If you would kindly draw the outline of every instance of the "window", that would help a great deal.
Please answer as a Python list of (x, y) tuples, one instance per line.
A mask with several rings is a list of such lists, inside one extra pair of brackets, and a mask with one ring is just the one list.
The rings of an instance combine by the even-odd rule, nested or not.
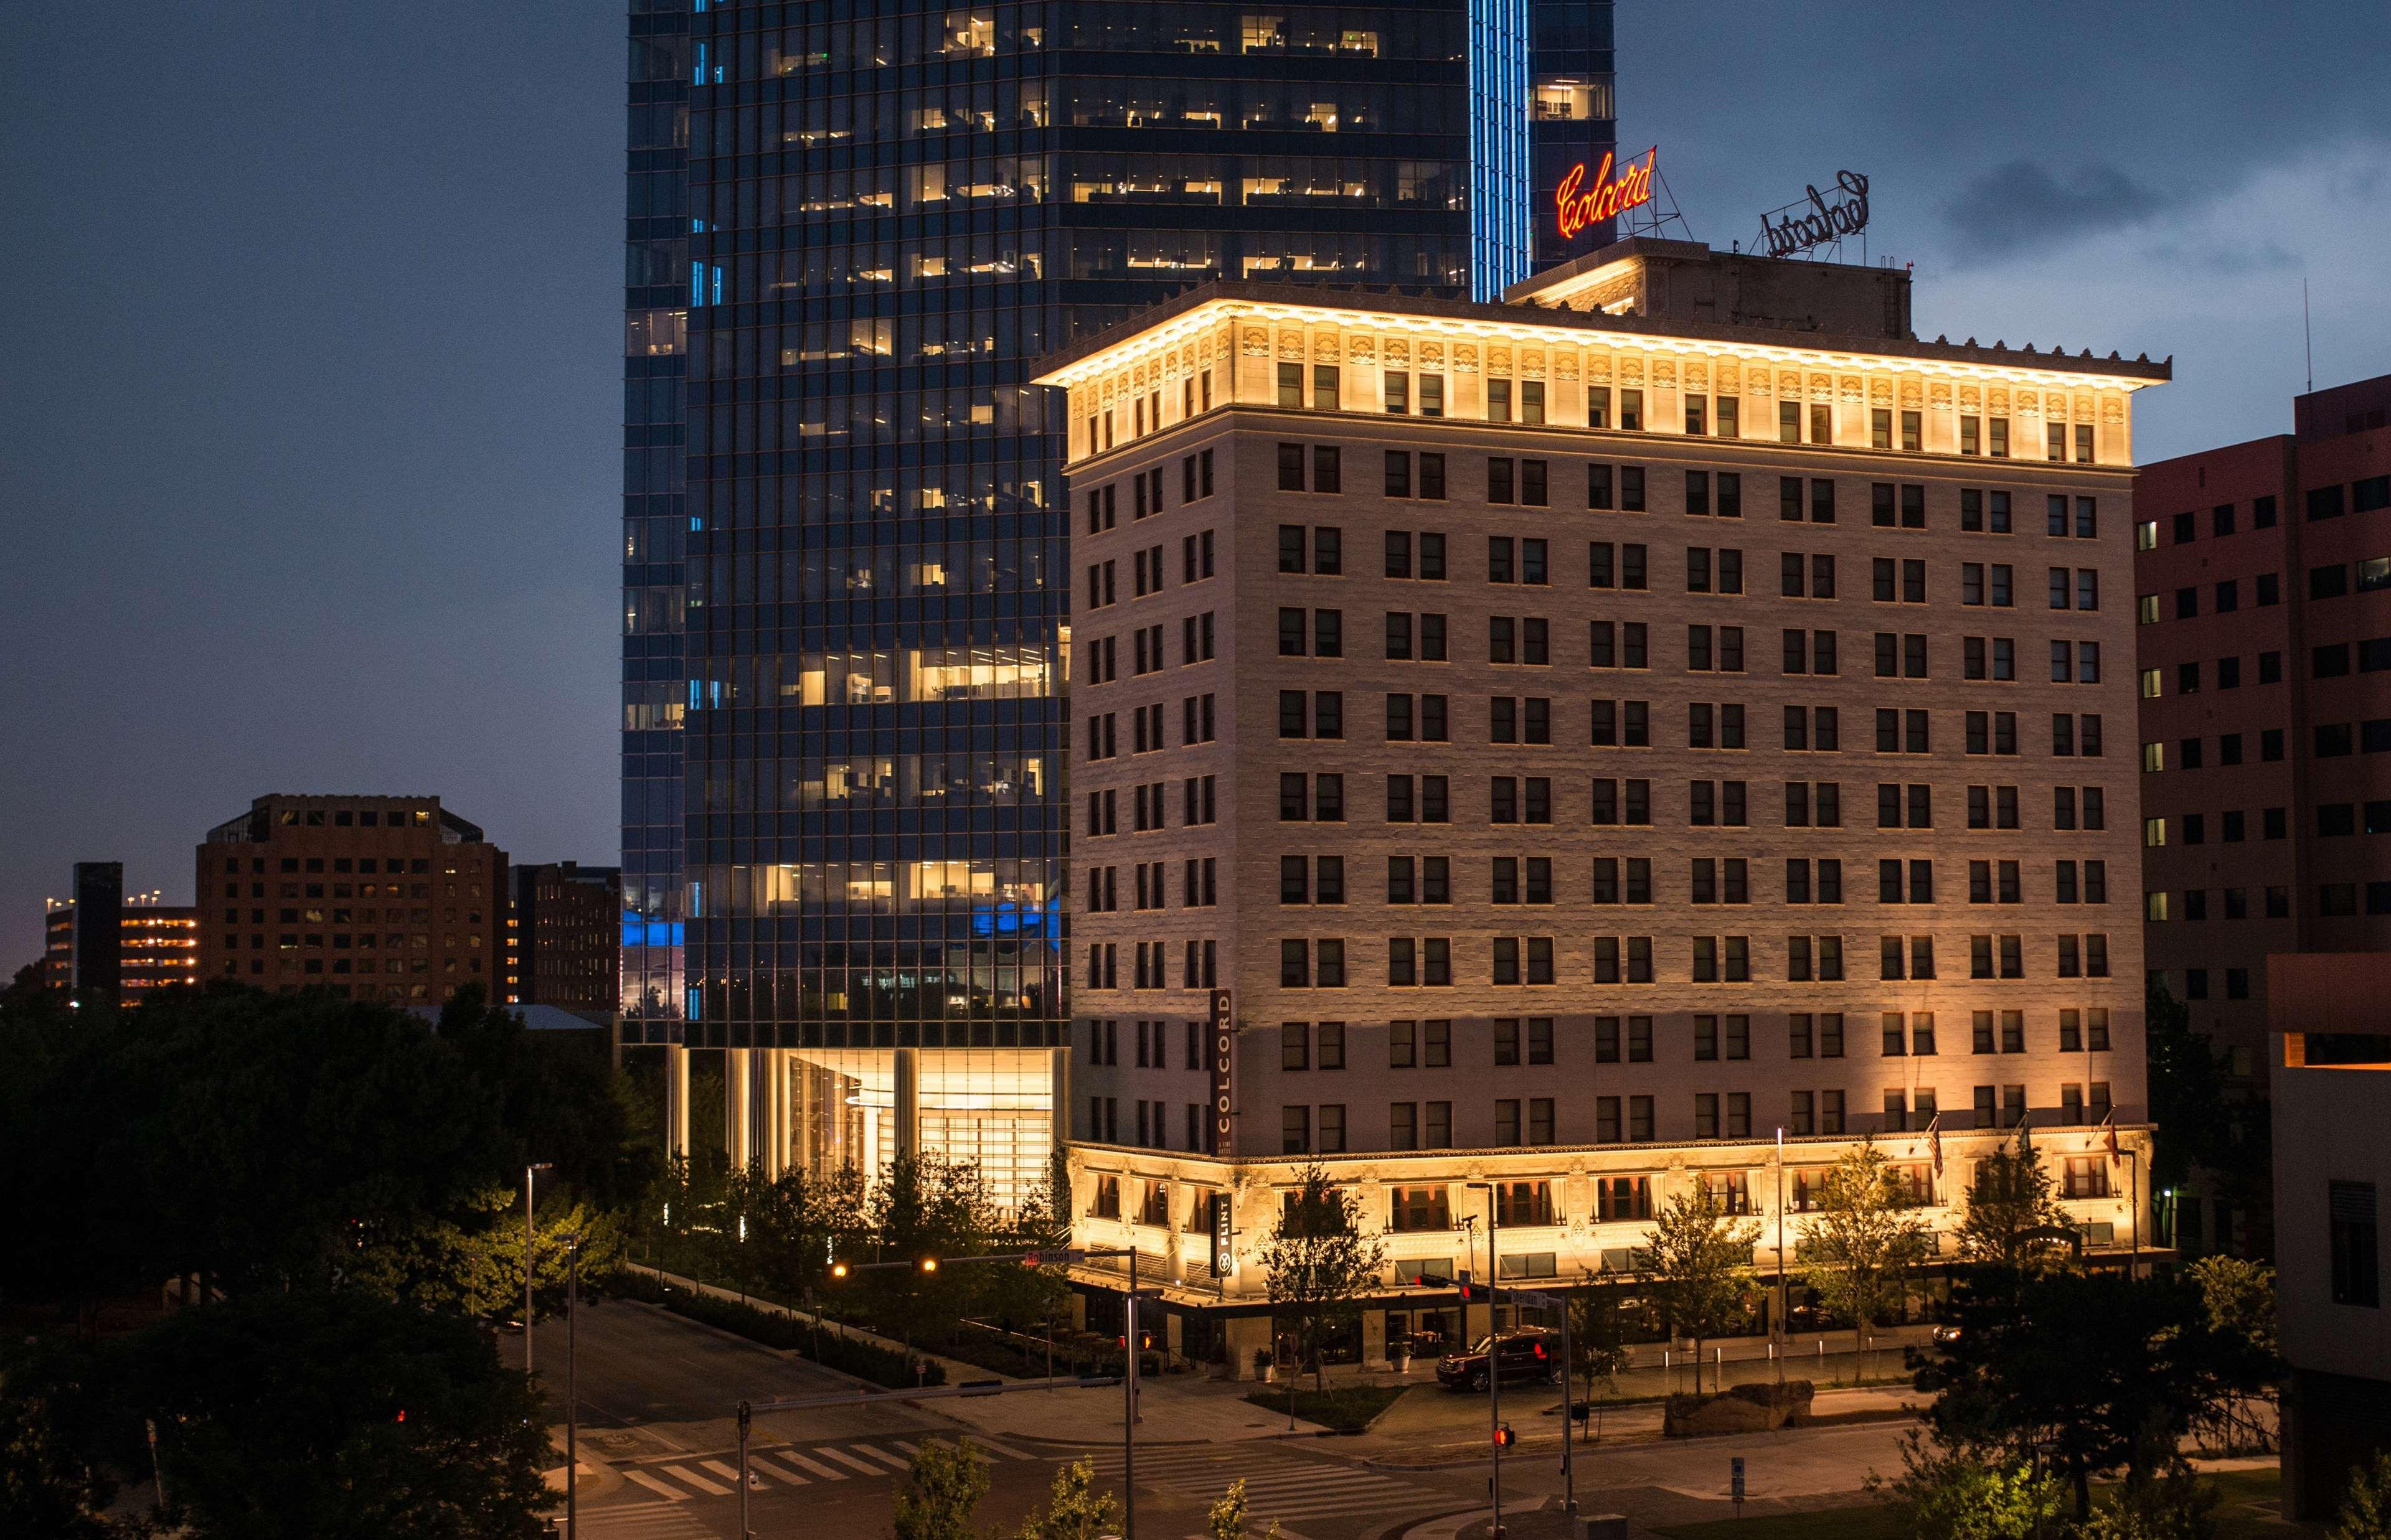
[(2380, 1303), (2377, 1187), (2372, 1182), (2329, 1181), (2327, 1196), (2331, 1288), (2333, 1303), (2378, 1309)]

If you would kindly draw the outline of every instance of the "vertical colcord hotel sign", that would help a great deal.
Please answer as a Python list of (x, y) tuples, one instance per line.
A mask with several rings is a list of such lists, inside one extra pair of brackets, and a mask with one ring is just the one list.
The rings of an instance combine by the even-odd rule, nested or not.
[(1556, 193), (1556, 228), (1563, 238), (1572, 238), (1587, 228), (1652, 201), (1652, 183), (1657, 166), (1657, 145), (1641, 157), (1614, 171), (1612, 156), (1607, 152), (1599, 167), (1591, 172), (1582, 161), (1564, 176)]
[[(1212, 1154), (1224, 1159), (1233, 1155), (1232, 1079), (1234, 1030), (1231, 991), (1215, 988), (1209, 995), (1210, 1108), (1212, 1120)], [(1231, 1191), (1225, 1187), (1214, 1196), (1211, 1270), (1215, 1278), (1224, 1278), (1234, 1273)]]

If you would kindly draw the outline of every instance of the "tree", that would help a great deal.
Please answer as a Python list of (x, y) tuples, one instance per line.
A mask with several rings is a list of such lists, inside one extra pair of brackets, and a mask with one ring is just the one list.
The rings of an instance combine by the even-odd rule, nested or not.
[(140, 1417), (155, 1418), (170, 1511), (194, 1540), (447, 1539), (455, 1535), (534, 1540), (550, 1498), (539, 1472), (549, 1455), (539, 1405), (521, 1375), (502, 1368), (485, 1333), (469, 1323), (350, 1290), (236, 1296), (223, 1304), (177, 1313), (128, 1344), (119, 1361), (114, 1398), (128, 1420), (117, 1431), (120, 1449), (138, 1449)]
[(1915, 1213), (1906, 1179), (1872, 1141), (1867, 1139), (1842, 1158), (1827, 1175), (1819, 1211), (1804, 1235), (1809, 1265), (1803, 1279), (1830, 1312), (1850, 1321), (1855, 1331), (1855, 1382), (1865, 1379), (1868, 1333), (1877, 1318), (1903, 1303), (1906, 1271), (1928, 1254), (1931, 1243), (1927, 1230)]
[(1361, 1200), (1350, 1190), (1335, 1186), (1325, 1167), (1314, 1161), (1299, 1170), (1296, 1187), (1287, 1194), (1281, 1213), (1259, 1254), (1274, 1315), (1293, 1320), (1301, 1356), (1315, 1371), (1315, 1388), (1325, 1390), (1324, 1354), (1334, 1330), (1358, 1317), (1361, 1297), (1376, 1285), (1387, 1264), (1385, 1249), (1377, 1239), (1363, 1235)]
[(2064, 1244), (2028, 1235), (2034, 1230), (2069, 1227), (2072, 1222), (2054, 1196), (2052, 1183), (2037, 1150), (2022, 1153), (2007, 1144), (1980, 1161), (1965, 1194), (1964, 1214), (1956, 1234), (1962, 1258), (2018, 1271), (2028, 1271), (2056, 1254), (2067, 1254)]
[(2391, 1454), (2377, 1452), (2369, 1464), (2355, 1470), (2346, 1495), (2328, 1540), (2391, 1540)]
[(129, 1540), (150, 1532), (147, 1523), (117, 1523), (103, 1515), (117, 1493), (117, 1482), (96, 1462), (89, 1427), (95, 1409), (83, 1376), (89, 1370), (88, 1355), (70, 1351), (58, 1339), (37, 1340), (12, 1351), (0, 1366), (0, 1534), (48, 1537), (52, 1540)]
[[(2187, 1271), (2200, 1291), (2214, 1355), (2210, 1363), (2217, 1380), (2217, 1397), (2196, 1420), (2228, 1452), (2272, 1450), (2280, 1418), (2273, 1406), (2272, 1389), (2280, 1380), (2283, 1367), (2280, 1356), (2274, 1268), (2256, 1262), (2219, 1255), (2193, 1261)], [(2267, 1410), (2253, 1412), (2254, 1401)]]
[(1747, 1293), (1752, 1249), (1761, 1232), (1757, 1221), (1729, 1219), (1710, 1185), (1697, 1174), (1678, 1189), (1656, 1217), (1647, 1251), (1653, 1297), (1673, 1335), (1693, 1339), (1696, 1355), (1696, 1392), (1700, 1389), (1700, 1347), (1705, 1339), (1725, 1334), (1748, 1315)]
[(1222, 1496), (1213, 1503), (1208, 1512), (1208, 1533), (1212, 1540), (1241, 1540), (1245, 1533), (1247, 1503), (1245, 1479), (1239, 1478), (1227, 1488)]
[(1918, 1540), (2038, 1540), (2063, 1533), (2064, 1489), (2058, 1480), (2023, 1460), (1984, 1460), (1970, 1451), (1927, 1441), (1914, 1429), (1903, 1440), (1904, 1474), (1889, 1482), (1872, 1472), (1866, 1484), (1871, 1495), (1901, 1514), (1900, 1532)]
[[(866, 1216), (881, 1261), (917, 1261), (986, 1253), (998, 1226), (996, 1210), (978, 1165), (933, 1152), (901, 1154), (885, 1165), (872, 1185)], [(877, 1321), (892, 1327), (908, 1341), (950, 1339), (965, 1315), (983, 1268), (957, 1268), (928, 1272), (902, 1269), (857, 1275), (865, 1283), (860, 1294)]]
[(2117, 1272), (2051, 1271), (2022, 1277), (1989, 1269), (1956, 1279), (1950, 1315), (1959, 1332), (1921, 1355), (1918, 1387), (1937, 1394), (1928, 1417), (1939, 1441), (1954, 1448), (2005, 1452), (2015, 1460), (2041, 1459), (2072, 1485), (2078, 1521), (2089, 1517), (2091, 1479), (2122, 1470), (2129, 1483), (2155, 1479), (2203, 1407), (2214, 1401), (2223, 1353), (2214, 1340), (2199, 1289), (2188, 1279), (2129, 1278)]
[(1083, 1458), (1057, 1468), (1051, 1486), (1049, 1506), (1043, 1515), (1033, 1509), (1024, 1520), (1018, 1540), (1097, 1540), (1113, 1532), (1122, 1519), (1119, 1504), (1112, 1494), (1095, 1492), (1092, 1462)]
[[(1584, 1274), (1585, 1286), (1570, 1296), (1571, 1378), (1584, 1380), (1590, 1400), (1596, 1382), (1615, 1388), (1615, 1376), (1631, 1366), (1632, 1355), (1626, 1343), (1626, 1321), (1621, 1304), (1621, 1283), (1601, 1280), (1589, 1272)], [(1588, 1420), (1588, 1435), (1597, 1434), (1591, 1417)]]
[[(1240, 1478), (1232, 1483), (1220, 1499), (1216, 1500), (1208, 1512), (1208, 1534), (1211, 1540), (1241, 1540), (1245, 1534), (1248, 1508), (1245, 1480)], [(1280, 1522), (1273, 1519), (1264, 1534), (1263, 1540), (1277, 1540), (1281, 1534)]]
[(951, 1445), (939, 1439), (925, 1439), (911, 1458), (905, 1485), (896, 1494), (893, 1525), (897, 1540), (974, 1540), (973, 1520), (976, 1508), (990, 1488), (988, 1462), (966, 1436)]

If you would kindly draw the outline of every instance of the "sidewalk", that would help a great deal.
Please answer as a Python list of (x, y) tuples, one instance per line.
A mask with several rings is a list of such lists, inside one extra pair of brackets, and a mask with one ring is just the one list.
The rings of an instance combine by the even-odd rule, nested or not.
[[(1428, 1392), (1404, 1397), (1366, 1433), (1341, 1446), (1379, 1469), (1428, 1469), (1484, 1460), (1489, 1412), (1485, 1397)], [(1561, 1437), (1558, 1391), (1552, 1387), (1506, 1391), (1504, 1417), (1519, 1435), (1520, 1455), (1557, 1454)], [(1834, 1425), (1844, 1418), (1894, 1419), (1923, 1400), (1908, 1386), (1821, 1389), (1813, 1401), (1813, 1417)], [(1576, 1448), (1582, 1453), (1661, 1440), (1664, 1408), (1658, 1400), (1604, 1408), (1598, 1437), (1590, 1443), (1583, 1436), (1588, 1428), (1578, 1428)], [(1702, 1441), (1685, 1440), (1689, 1447)]]
[[(922, 1408), (995, 1438), (1042, 1440), (1092, 1449), (1118, 1447), (1122, 1441), (1124, 1389), (1116, 1386), (1016, 1392), (982, 1398), (949, 1398), (924, 1403)], [(1211, 1443), (1287, 1436), (1286, 1415), (1247, 1405), (1243, 1396), (1256, 1385), (1218, 1380), (1202, 1370), (1141, 1379), (1139, 1444)], [(1011, 1380), (979, 1366), (915, 1349), (913, 1354), (942, 1366), (950, 1387), (969, 1381)], [(822, 1328), (896, 1352), (908, 1351), (905, 1343), (826, 1320)], [(757, 1310), (809, 1322), (811, 1315), (749, 1295), (743, 1303)], [(689, 1278), (659, 1269), (644, 1269), (673, 1287), (697, 1291), (701, 1287)], [(743, 1298), (736, 1290), (705, 1284), (704, 1294), (737, 1303)], [(1316, 1436), (1322, 1430), (1309, 1422), (1299, 1422), (1299, 1436)]]

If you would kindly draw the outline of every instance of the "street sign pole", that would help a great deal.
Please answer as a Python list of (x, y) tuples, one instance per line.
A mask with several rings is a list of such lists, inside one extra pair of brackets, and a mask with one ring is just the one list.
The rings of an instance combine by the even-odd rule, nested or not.
[(739, 1508), (741, 1540), (749, 1540), (753, 1534), (749, 1521), (749, 1493), (751, 1482), (748, 1452), (752, 1410), (750, 1403), (743, 1400), (738, 1405), (737, 1423), (739, 1442)]

